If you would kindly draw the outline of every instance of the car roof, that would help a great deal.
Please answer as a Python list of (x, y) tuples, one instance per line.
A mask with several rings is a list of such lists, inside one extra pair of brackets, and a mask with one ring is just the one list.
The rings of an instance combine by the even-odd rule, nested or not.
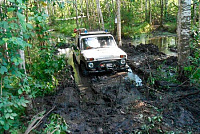
[(105, 34), (103, 35), (107, 34), (110, 34), (110, 32), (102, 31), (91, 31), (89, 32), (82, 32), (78, 35), (83, 36), (94, 35)]
[(92, 34), (90, 35), (91, 34), (82, 36), (80, 34), (79, 38), (83, 38), (94, 37), (103, 37), (107, 36), (108, 37), (109, 36), (114, 37), (110, 34)]

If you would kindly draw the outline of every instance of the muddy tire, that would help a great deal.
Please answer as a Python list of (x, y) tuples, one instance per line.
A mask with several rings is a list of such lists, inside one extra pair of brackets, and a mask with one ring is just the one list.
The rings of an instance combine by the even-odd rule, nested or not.
[(83, 75), (84, 76), (88, 76), (89, 74), (87, 70), (86, 69), (85, 64), (81, 63), (81, 67), (80, 65), (81, 69), (81, 71)]

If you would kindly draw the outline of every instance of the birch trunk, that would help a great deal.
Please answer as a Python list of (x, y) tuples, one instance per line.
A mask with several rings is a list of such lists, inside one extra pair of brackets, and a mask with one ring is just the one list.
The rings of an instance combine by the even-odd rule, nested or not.
[(121, 35), (121, 17), (120, 10), (121, 0), (117, 0), (117, 37), (118, 45), (121, 46), (122, 46)]
[(104, 30), (104, 22), (102, 13), (99, 0), (96, 0), (97, 7), (97, 11), (99, 15), (100, 19), (101, 27), (102, 30)]
[(80, 0), (81, 6), (81, 18), (80, 27), (82, 27), (83, 17), (84, 16), (83, 12), (82, 8), (83, 10), (83, 0)]
[(145, 3), (145, 21), (149, 20), (148, 19), (148, 16), (147, 13), (148, 15), (147, 10), (147, 5), (148, 1), (146, 0)]
[(76, 22), (77, 28), (79, 28), (78, 15), (78, 11), (77, 0), (75, 0), (75, 4), (76, 12)]
[(190, 42), (191, 20), (191, 0), (179, 0), (179, 4), (178, 21), (177, 31), (178, 39), (178, 67), (179, 79), (180, 81), (184, 81), (185, 79), (185, 74), (184, 67), (190, 66), (189, 65), (189, 60), (190, 50), (189, 46)]
[[(86, 0), (86, 4), (87, 16), (87, 21), (90, 22), (90, 18), (89, 9), (89, 2), (88, 1), (90, 0)], [(89, 24), (89, 29), (91, 29), (91, 23), (87, 23)]]

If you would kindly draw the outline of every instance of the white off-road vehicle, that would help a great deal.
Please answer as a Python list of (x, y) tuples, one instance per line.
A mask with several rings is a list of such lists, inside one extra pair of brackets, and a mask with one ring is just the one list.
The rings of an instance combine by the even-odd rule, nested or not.
[(75, 45), (73, 47), (73, 56), (75, 61), (80, 67), (82, 71), (83, 75), (87, 75), (90, 73), (104, 72), (111, 71), (127, 71), (128, 67), (126, 63), (127, 59), (127, 54), (122, 50), (118, 47), (113, 37), (110, 33), (103, 31), (99, 31), (89, 32), (88, 33), (86, 29), (80, 29), (76, 30), (75, 28), (74, 32), (76, 33), (75, 41)]

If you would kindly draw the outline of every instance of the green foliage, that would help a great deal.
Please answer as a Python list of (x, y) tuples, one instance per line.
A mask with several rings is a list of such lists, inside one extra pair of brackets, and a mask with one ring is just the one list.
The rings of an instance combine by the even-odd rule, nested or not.
[(35, 62), (31, 65), (29, 69), (31, 72), (31, 76), (34, 78), (35, 82), (34, 82), (35, 84), (33, 85), (36, 91), (37, 91), (37, 95), (41, 95), (54, 93), (55, 86), (58, 84), (55, 74), (64, 68), (65, 64), (65, 60), (64, 56), (59, 57), (55, 55), (55, 50), (53, 49), (41, 49), (43, 50), (39, 50), (37, 54), (38, 54), (34, 59)]
[(190, 66), (184, 68), (185, 71), (187, 71), (187, 75), (190, 80), (191, 83), (194, 84), (198, 85), (199, 87), (200, 83), (200, 66), (199, 68), (200, 62), (200, 56), (199, 41), (200, 37), (198, 28), (194, 26), (192, 30), (193, 34), (193, 39), (190, 46), (191, 50), (191, 54), (189, 58), (190, 60)]
[(46, 129), (45, 127), (44, 132), (46, 134), (46, 133), (59, 134), (63, 134), (71, 132), (68, 130), (68, 126), (65, 121), (63, 117), (57, 114), (52, 114), (49, 119), (49, 122), (51, 123), (47, 124), (46, 125)]
[(55, 29), (55, 30), (60, 32), (61, 33), (65, 34), (67, 36), (73, 36), (73, 32), (75, 28), (77, 28), (75, 23), (73, 22), (69, 23), (71, 22), (65, 21), (56, 21), (56, 25), (52, 27)]
[(24, 50), (28, 47), (31, 47), (31, 45), (23, 39), (26, 37), (28, 38), (28, 34), (27, 24), (25, 20), (25, 16), (22, 13), (25, 7), (23, 6), (22, 1), (18, 0), (15, 4), (15, 2), (11, 0), (9, 1), (13, 3), (12, 5), (18, 6), (17, 12), (14, 7), (10, 6), (9, 8), (5, 7), (10, 5), (1, 5), (5, 8), (8, 8), (8, 11), (11, 14), (16, 14), (16, 16), (8, 15), (4, 11), (4, 21), (0, 21), (0, 31), (1, 29), (0, 38), (0, 71), (1, 81), (0, 112), (0, 133), (7, 132), (20, 126), (20, 117), (24, 112), (25, 108), (29, 102), (23, 97), (26, 93), (27, 96), (31, 91), (28, 83), (29, 77), (26, 76), (24, 70), (18, 66), (23, 62), (17, 50)]
[(145, 22), (140, 25), (136, 26), (129, 26), (131, 27), (123, 26), (122, 29), (122, 36), (126, 38), (129, 37), (133, 37), (138, 34), (143, 33), (149, 33), (152, 29), (151, 25), (149, 23)]
[(151, 117), (147, 117), (147, 123), (146, 124), (142, 126), (143, 131), (147, 133), (153, 133), (151, 132), (159, 133), (163, 133), (163, 131), (160, 126), (161, 126), (162, 120), (162, 116), (155, 116)]
[[(163, 131), (161, 127), (162, 125), (162, 116), (158, 115), (154, 116), (150, 117), (150, 116), (145, 118), (145, 124), (143, 124), (140, 130), (135, 130), (134, 133), (139, 134), (143, 134), (143, 133), (147, 134), (156, 133), (165, 133), (165, 131)], [(142, 116), (143, 118), (143, 115)]]
[(5, 92), (4, 91), (4, 95), (0, 98), (0, 133), (3, 133), (4, 131), (5, 130), (14, 129), (20, 126), (20, 115), (24, 114), (24, 108), (28, 106), (27, 105), (28, 101), (23, 98), (25, 97), (20, 97), (12, 95), (11, 93)]
[[(17, 0), (16, 4), (14, 0), (10, 0), (13, 4), (2, 5), (3, 8), (8, 8), (7, 13), (6, 11), (0, 15), (3, 21), (0, 21), (0, 75), (1, 83), (0, 90), (1, 88), (0, 97), (0, 133), (10, 132), (15, 133), (18, 132), (13, 130), (19, 130), (22, 123), (20, 119), (22, 114), (26, 114), (24, 112), (26, 107), (29, 102), (25, 98), (33, 97), (37, 94), (42, 94), (46, 93), (53, 92), (57, 82), (55, 75), (58, 71), (62, 69), (65, 64), (64, 57), (57, 57), (55, 54), (55, 49), (52, 43), (48, 42), (50, 39), (47, 26), (47, 22), (46, 20), (48, 16), (43, 12), (39, 12), (35, 5), (32, 7), (27, 9), (22, 0)], [(31, 42), (34, 47), (28, 52), (32, 55), (27, 60), (32, 62), (26, 62), (27, 71), (28, 75), (26, 74), (24, 69), (19, 67), (23, 61), (20, 56), (19, 50), (24, 50), (27, 55), (26, 49), (32, 47)], [(31, 17), (26, 18), (25, 11), (26, 9), (31, 11)], [(30, 21), (29, 23), (26, 21)]]

